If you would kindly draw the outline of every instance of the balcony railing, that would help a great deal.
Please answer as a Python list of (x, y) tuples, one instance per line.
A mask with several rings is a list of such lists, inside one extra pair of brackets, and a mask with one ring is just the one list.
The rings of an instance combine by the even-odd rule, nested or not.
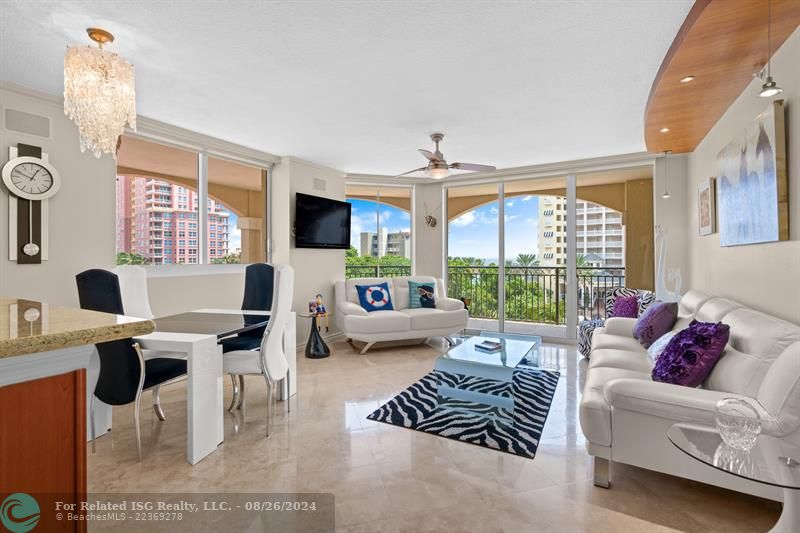
[[(506, 266), (505, 271), (505, 320), (534, 323), (562, 325), (566, 324), (567, 267), (526, 267)], [(448, 266), (448, 297), (467, 300), (471, 318), (498, 319), (498, 266)], [(579, 321), (588, 318), (605, 318), (605, 295), (610, 289), (625, 286), (625, 269), (621, 267), (578, 267), (577, 272), (577, 313)], [(345, 265), (346, 278), (411, 276), (411, 266)]]
[(411, 266), (407, 265), (399, 266), (387, 266), (367, 265), (346, 265), (345, 270), (346, 279), (354, 278), (371, 277), (388, 277), (411, 276)]
[[(564, 325), (566, 321), (566, 267), (517, 267), (507, 266), (505, 270), (505, 320), (512, 321)], [(464, 299), (469, 302), (470, 316), (474, 318), (498, 319), (498, 266), (449, 266), (448, 271), (448, 295), (453, 298)], [(624, 268), (580, 267), (577, 271), (578, 297), (577, 308), (578, 319), (605, 317), (604, 297), (611, 288), (625, 286)]]

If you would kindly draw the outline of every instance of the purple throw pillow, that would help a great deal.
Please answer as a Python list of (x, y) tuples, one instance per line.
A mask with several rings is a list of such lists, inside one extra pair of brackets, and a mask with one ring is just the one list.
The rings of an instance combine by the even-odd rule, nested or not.
[(703, 383), (722, 354), (729, 340), (730, 330), (729, 326), (721, 323), (706, 323), (693, 320), (689, 326), (675, 335), (658, 358), (652, 371), (652, 379), (655, 381), (695, 387)]
[(651, 344), (666, 333), (671, 330), (677, 319), (678, 308), (678, 304), (673, 302), (668, 303), (660, 301), (656, 301), (648, 307), (638, 320), (633, 331), (634, 336), (644, 348), (649, 348)]
[(619, 296), (614, 300), (613, 313), (614, 317), (636, 318), (638, 315), (638, 296)]

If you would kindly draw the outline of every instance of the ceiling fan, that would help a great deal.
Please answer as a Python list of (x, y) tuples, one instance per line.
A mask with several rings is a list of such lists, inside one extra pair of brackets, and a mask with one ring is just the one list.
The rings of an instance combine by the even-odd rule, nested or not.
[(439, 143), (443, 140), (444, 134), (440, 133), (434, 133), (430, 135), (431, 139), (435, 144), (435, 152), (423, 149), (417, 149), (428, 161), (427, 166), (415, 169), (396, 176), (397, 177), (405, 176), (416, 172), (425, 171), (428, 176), (435, 179), (441, 179), (450, 175), (450, 169), (473, 171), (492, 171), (496, 170), (496, 166), (458, 162), (448, 164), (439, 148)]

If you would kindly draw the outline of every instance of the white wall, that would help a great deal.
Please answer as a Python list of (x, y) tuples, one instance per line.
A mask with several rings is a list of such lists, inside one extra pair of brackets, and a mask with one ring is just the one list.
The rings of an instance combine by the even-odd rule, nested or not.
[[(442, 189), (441, 183), (433, 183), (431, 184), (418, 184), (414, 186), (413, 199), (414, 205), (412, 211), (414, 218), (413, 232), (414, 262), (415, 275), (425, 275), (444, 278), (443, 263), (444, 234), (447, 222), (444, 212)], [(425, 221), (426, 214), (430, 214), (437, 219), (437, 226), (433, 228), (429, 227)]]
[(0, 107), (14, 109), (50, 118), (51, 139), (7, 131), (4, 125), (0, 132), (0, 163), (8, 162), (9, 148), (20, 142), (42, 147), (63, 179), (61, 189), (49, 202), (50, 223), (49, 228), (50, 247), (48, 260), (39, 265), (21, 265), (8, 260), (8, 190), (0, 185), (0, 294), (15, 297), (22, 297), (64, 305), (77, 306), (77, 293), (74, 275), (89, 268), (111, 268), (115, 260), (115, 162), (110, 155), (97, 159), (89, 152), (81, 153), (77, 128), (64, 114), (60, 99), (16, 91), (0, 87)]
[(792, 35), (773, 56), (772, 71), (777, 83), (785, 90), (780, 97), (786, 101), (786, 122), (790, 209), (790, 241), (733, 247), (719, 247), (719, 233), (703, 237), (698, 236), (697, 201), (696, 192), (700, 182), (717, 174), (716, 158), (718, 153), (768, 106), (771, 100), (757, 97), (761, 81), (755, 79), (726, 112), (689, 157), (690, 195), (687, 203), (689, 224), (686, 235), (690, 256), (690, 275), (692, 286), (710, 293), (725, 296), (800, 324), (800, 284), (797, 277), (800, 269), (800, 133), (800, 28)]
[[(687, 207), (689, 194), (688, 177), (688, 156), (684, 154), (668, 155), (666, 174), (663, 158), (658, 159), (654, 166), (653, 194), (654, 198), (654, 223), (656, 227), (660, 226), (667, 229), (665, 276), (671, 269), (676, 268), (680, 270), (682, 278), (682, 293), (691, 287), (688, 244), (685, 237), (688, 225), (689, 212)], [(669, 193), (669, 199), (662, 198), (666, 187)], [(674, 288), (668, 281), (667, 285), (670, 290)], [(658, 253), (657, 239), (654, 250)], [(666, 296), (658, 293), (659, 298)], [(658, 255), (655, 257), (657, 267)]]
[[(295, 271), (295, 290), (293, 308), (297, 313), (307, 312), (307, 304), (317, 293), (321, 293), (331, 312), (334, 299), (333, 288), (335, 281), (344, 279), (345, 273), (344, 263), (345, 250), (298, 249), (294, 247), (293, 235), (295, 196), (298, 192), (345, 201), (345, 181), (344, 174), (336, 170), (320, 166), (292, 157), (285, 157), (273, 172), (273, 232), (276, 242), (273, 258), (275, 263), (285, 263), (287, 259)], [(310, 329), (310, 320), (302, 317), (297, 318), (297, 342), (305, 342)], [(315, 189), (315, 180), (323, 180), (325, 190)], [(330, 331), (326, 335), (334, 335), (336, 331), (333, 320), (330, 320)]]

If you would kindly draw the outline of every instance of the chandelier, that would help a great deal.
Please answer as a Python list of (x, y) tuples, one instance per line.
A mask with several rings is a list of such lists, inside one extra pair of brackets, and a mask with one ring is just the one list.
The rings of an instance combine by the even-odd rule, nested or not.
[(136, 127), (134, 68), (130, 63), (115, 53), (107, 51), (103, 48), (105, 44), (113, 42), (114, 38), (109, 32), (96, 28), (88, 28), (87, 32), (90, 38), (98, 44), (97, 48), (90, 46), (78, 46), (68, 47), (64, 59), (64, 113), (79, 126), (81, 152), (89, 150), (98, 158), (104, 153), (111, 153), (115, 158), (119, 138), (123, 134), (126, 123), (135, 131)]

